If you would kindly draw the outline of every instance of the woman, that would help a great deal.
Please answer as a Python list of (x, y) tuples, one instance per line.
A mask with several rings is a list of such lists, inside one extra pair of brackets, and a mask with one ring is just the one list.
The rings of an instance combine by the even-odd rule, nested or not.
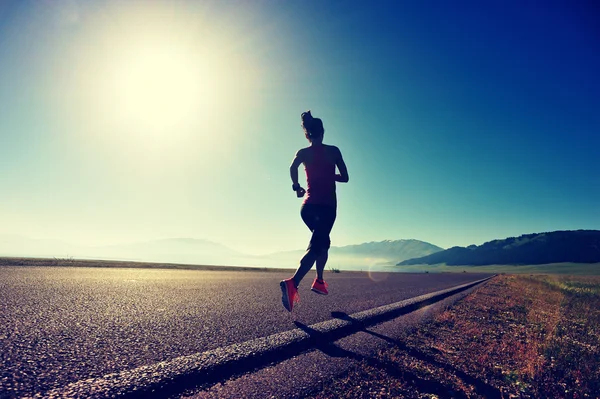
[[(330, 245), (330, 233), (335, 222), (337, 202), (336, 195), (336, 182), (346, 183), (349, 179), (348, 172), (340, 151), (337, 147), (323, 144), (324, 129), (322, 120), (311, 115), (311, 110), (301, 114), (302, 126), (310, 146), (302, 149), (297, 152), (290, 167), (290, 174), (292, 182), (292, 188), (299, 198), (305, 196), (301, 209), (301, 217), (312, 233), (310, 243), (294, 275), (290, 278), (280, 282), (282, 293), (282, 301), (285, 308), (291, 312), (295, 303), (299, 300), (297, 289), (301, 281), (316, 261), (316, 278), (313, 282), (311, 290), (317, 293), (327, 295), (327, 284), (322, 277), (328, 257), (328, 252)], [(304, 164), (307, 182), (307, 191), (298, 184), (298, 168), (300, 164)], [(336, 166), (340, 173), (336, 175)]]

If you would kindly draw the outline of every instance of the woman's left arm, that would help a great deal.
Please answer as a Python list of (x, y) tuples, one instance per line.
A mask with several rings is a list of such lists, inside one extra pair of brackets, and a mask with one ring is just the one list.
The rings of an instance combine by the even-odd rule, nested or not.
[(344, 161), (340, 150), (336, 147), (335, 146), (336, 152), (336, 165), (340, 173), (341, 174), (336, 174), (335, 179), (338, 182), (342, 183), (346, 183), (349, 181), (349, 177), (347, 167)]

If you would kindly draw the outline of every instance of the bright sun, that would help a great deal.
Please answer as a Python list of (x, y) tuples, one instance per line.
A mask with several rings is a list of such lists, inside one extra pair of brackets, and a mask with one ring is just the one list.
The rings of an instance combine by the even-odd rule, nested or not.
[(154, 10), (146, 4), (144, 8), (122, 8), (114, 12), (114, 20), (109, 21), (103, 20), (92, 26), (78, 69), (80, 75), (77, 84), (81, 92), (85, 92), (82, 103), (77, 105), (88, 126), (93, 126), (101, 135), (112, 136), (114, 140), (135, 142), (152, 140), (165, 142), (181, 139), (190, 134), (197, 134), (200, 129), (207, 131), (231, 111), (231, 101), (238, 101), (243, 94), (239, 89), (248, 85), (238, 56), (231, 50), (236, 45), (227, 39), (227, 31), (209, 27), (202, 19), (179, 10), (157, 6)]
[(184, 128), (197, 119), (199, 115), (213, 112), (224, 94), (219, 89), (219, 80), (227, 78), (210, 66), (212, 60), (208, 58), (203, 59), (191, 49), (174, 40), (130, 42), (121, 55), (116, 58), (106, 81), (104, 96), (106, 111), (119, 125), (132, 126), (153, 131), (162, 131), (177, 128)]

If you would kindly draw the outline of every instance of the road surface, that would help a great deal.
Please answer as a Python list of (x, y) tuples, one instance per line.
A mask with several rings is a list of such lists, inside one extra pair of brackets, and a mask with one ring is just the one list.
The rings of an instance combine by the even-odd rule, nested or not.
[(331, 319), (333, 311), (350, 314), (483, 278), (485, 274), (458, 273), (454, 274), (422, 274), (380, 273), (372, 275), (356, 272), (326, 273), (331, 295), (321, 296), (310, 292), (311, 275), (307, 277), (299, 289), (301, 301), (290, 315), (282, 306), (278, 281), (290, 275), (279, 272), (146, 269), (31, 267), (0, 267), (0, 398), (30, 395), (61, 387), (69, 383), (167, 360), (293, 329), (300, 323), (307, 325)]

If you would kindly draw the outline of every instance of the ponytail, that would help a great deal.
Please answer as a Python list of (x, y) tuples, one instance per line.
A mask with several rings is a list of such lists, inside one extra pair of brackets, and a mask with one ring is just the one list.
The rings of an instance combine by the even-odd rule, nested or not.
[(302, 126), (305, 132), (308, 139), (312, 141), (312, 139), (321, 138), (324, 134), (324, 129), (323, 124), (321, 119), (313, 117), (310, 110), (306, 111), (301, 114)]

